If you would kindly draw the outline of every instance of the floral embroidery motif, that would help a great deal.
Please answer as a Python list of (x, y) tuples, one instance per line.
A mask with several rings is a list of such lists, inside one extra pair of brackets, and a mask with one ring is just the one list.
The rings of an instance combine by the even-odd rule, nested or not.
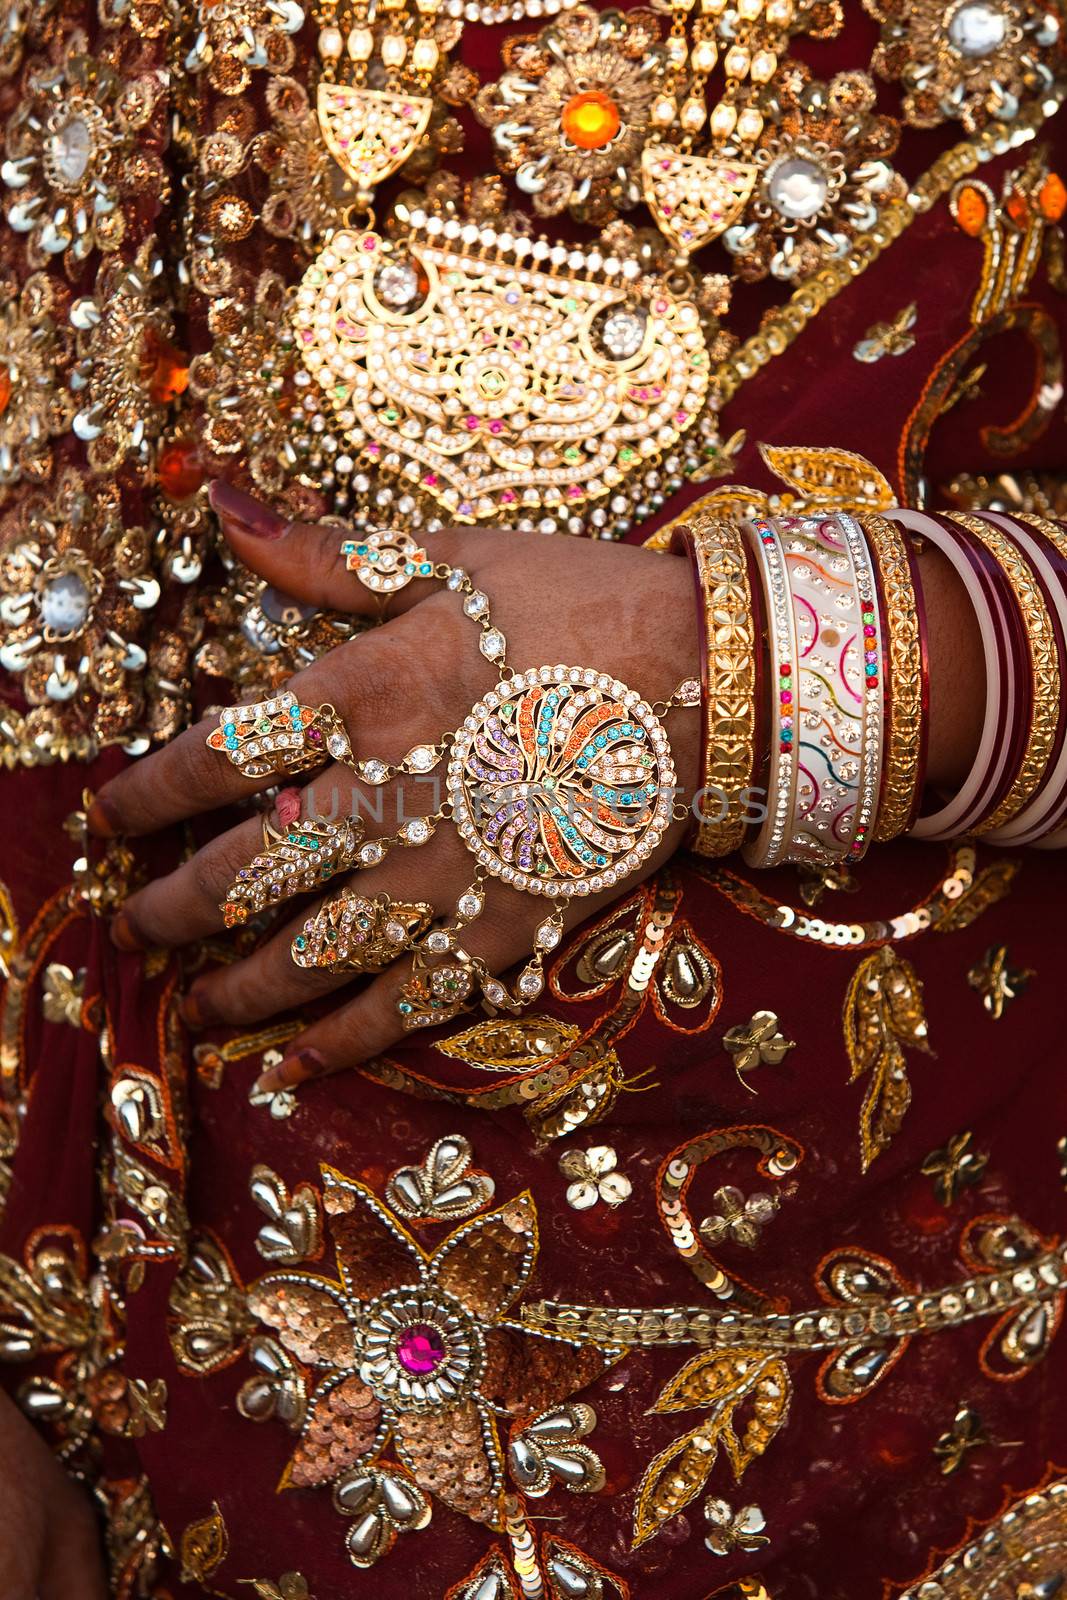
[(117, 251), (126, 233), (125, 203), (152, 190), (166, 197), (166, 175), (158, 156), (148, 148), (143, 134), (165, 89), (162, 74), (155, 72), (125, 79), (103, 57), (87, 54), (85, 36), (79, 31), (72, 34), (61, 66), (30, 73), (24, 99), (7, 124), (7, 159), (0, 168), (0, 177), (12, 194), (6, 210), (7, 222), (16, 233), (27, 235), (28, 256), (33, 267), (44, 267), (52, 257), (66, 253), (75, 264), (95, 250)]
[(824, 259), (844, 255), (856, 237), (876, 224), (881, 204), (904, 194), (904, 183), (889, 164), (900, 134), (892, 119), (875, 113), (875, 89), (865, 73), (839, 73), (828, 85), (811, 80), (807, 69), (792, 63), (779, 77), (780, 121), (767, 126), (753, 155), (760, 175), (745, 218), (724, 233), (723, 243), (736, 259), (736, 270), (741, 279), (758, 280), (768, 275), (787, 281), (813, 273)]
[[(419, 1491), (497, 1529), (504, 1521), (504, 1459), (497, 1418), (537, 1413), (589, 1382), (605, 1365), (601, 1352), (531, 1335), (506, 1315), (532, 1276), (537, 1252), (536, 1212), (525, 1194), (459, 1227), (431, 1252), (426, 1252), (363, 1184), (323, 1167), (323, 1201), (337, 1260), (337, 1279), (296, 1271), (270, 1273), (252, 1285), (247, 1299), (252, 1312), (277, 1333), (277, 1342), (316, 1374), (296, 1449), (283, 1479), (283, 1487), (334, 1482), (335, 1504), (355, 1495), (362, 1509), (368, 1470), (395, 1472), (381, 1462), (390, 1441)], [(380, 1504), (389, 1504), (385, 1488), (380, 1484)]]
[(492, 1200), (496, 1186), (490, 1176), (471, 1167), (473, 1158), (469, 1141), (461, 1135), (449, 1135), (437, 1141), (420, 1166), (399, 1168), (390, 1177), (386, 1191), (386, 1199), (396, 1213), (410, 1221), (458, 1221), (483, 1209)]
[(980, 995), (984, 1009), (994, 1021), (1002, 1019), (1009, 1003), (1022, 994), (1035, 974), (1032, 969), (1010, 965), (1007, 946), (991, 946), (983, 958), (967, 972), (967, 983)]
[(492, 131), (502, 169), (515, 173), (519, 188), (531, 197), (535, 212), (548, 217), (568, 209), (583, 222), (606, 221), (618, 210), (632, 207), (642, 198), (638, 168), (665, 62), (657, 17), (649, 9), (623, 13), (576, 7), (536, 37), (514, 39), (507, 48), (508, 69), (496, 83), (487, 84), (474, 102), (478, 116)]
[(959, 120), (968, 131), (980, 129), (993, 118), (1010, 119), (1018, 114), (1020, 103), (1051, 88), (1053, 55), (1061, 34), (1057, 17), (1034, 0), (959, 0), (947, 7), (935, 0), (864, 0), (865, 8), (883, 24), (882, 40), (874, 55), (874, 70), (887, 79), (900, 81), (904, 90), (903, 111), (908, 122), (917, 127), (934, 127), (948, 119)]
[(970, 1130), (951, 1136), (946, 1145), (927, 1156), (921, 1166), (922, 1173), (933, 1178), (935, 1193), (944, 1207), (951, 1206), (960, 1190), (979, 1184), (989, 1160), (988, 1153), (973, 1149), (971, 1145), (972, 1137)]
[(52, 439), (67, 433), (76, 408), (60, 377), (70, 358), (74, 338), (66, 324), (66, 292), (45, 273), (32, 273), (19, 288), (17, 281), (5, 270), (0, 278), (0, 503), (7, 499), (9, 490), (22, 479), (41, 484), (52, 469)]
[(571, 1180), (566, 1191), (566, 1201), (574, 1210), (585, 1210), (602, 1200), (609, 1206), (616, 1207), (629, 1198), (632, 1188), (630, 1180), (617, 1169), (617, 1154), (612, 1146), (596, 1145), (584, 1150), (568, 1150), (559, 1157), (559, 1167), (562, 1174)]
[(605, 1487), (606, 1475), (599, 1457), (583, 1440), (596, 1426), (596, 1413), (590, 1405), (579, 1402), (547, 1410), (513, 1434), (508, 1450), (508, 1466), (514, 1480), (527, 1496), (540, 1498), (558, 1483), (573, 1492), (594, 1493)]
[(710, 1530), (705, 1538), (705, 1545), (714, 1555), (725, 1556), (736, 1550), (750, 1552), (768, 1544), (769, 1540), (763, 1531), (766, 1525), (764, 1516), (759, 1506), (752, 1504), (742, 1507), (736, 1514), (727, 1501), (712, 1496), (704, 1504), (704, 1516)]

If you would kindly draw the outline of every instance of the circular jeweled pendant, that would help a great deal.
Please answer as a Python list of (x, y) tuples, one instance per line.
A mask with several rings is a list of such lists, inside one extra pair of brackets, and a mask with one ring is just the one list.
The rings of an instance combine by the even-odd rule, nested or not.
[(648, 703), (618, 680), (587, 667), (538, 667), (501, 682), (474, 707), (456, 737), (447, 777), (454, 820), (462, 838), (484, 869), (521, 890), (557, 897), (591, 894), (620, 881), (639, 868), (656, 847), (671, 819), (676, 775), (666, 731)]
[(347, 559), (347, 566), (367, 588), (382, 594), (390, 594), (402, 589), (416, 577), (431, 578), (434, 574), (434, 568), (425, 551), (408, 535), (398, 531), (371, 531), (360, 538), (342, 542), (341, 552)]

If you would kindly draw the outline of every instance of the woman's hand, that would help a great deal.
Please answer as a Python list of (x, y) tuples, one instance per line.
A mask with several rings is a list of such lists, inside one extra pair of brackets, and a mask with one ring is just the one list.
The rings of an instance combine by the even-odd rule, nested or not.
[(88, 1495), (65, 1474), (42, 1439), (6, 1394), (0, 1391), (0, 1595), (5, 1600), (105, 1600), (107, 1590), (101, 1558), (98, 1528)]
[[(490, 600), (493, 622), (508, 638), (508, 661), (515, 670), (560, 662), (610, 672), (651, 701), (668, 698), (683, 680), (700, 676), (696, 614), (688, 563), (680, 558), (623, 546), (468, 529), (428, 536), (429, 557), (464, 569)], [(479, 628), (463, 612), (460, 595), (418, 579), (392, 598), (389, 621), (330, 652), (289, 683), (302, 705), (334, 704), (346, 724), (355, 757), (398, 761), (413, 747), (457, 728), (498, 675), (478, 650)], [(160, 751), (130, 767), (101, 790), (88, 822), (98, 834), (143, 834), (255, 793), (281, 779), (249, 780), (205, 742), (215, 719), (188, 730)], [(245, 495), (217, 483), (211, 496), (227, 539), (239, 559), (282, 592), (311, 604), (374, 617), (379, 602), (346, 567), (337, 526), (288, 524)], [(215, 933), (224, 925), (219, 907), (237, 873), (262, 847), (259, 817), (221, 834), (178, 870), (130, 897), (112, 930), (120, 949), (179, 944)], [(312, 908), (306, 902), (252, 956), (199, 979), (185, 999), (191, 1025), (251, 1024), (341, 987), (346, 975), (295, 966), (289, 946)], [(285, 1060), (264, 1077), (263, 1087), (282, 1087), (371, 1058), (402, 1036), (396, 1002), (411, 965), (403, 958), (293, 1040)], [(474, 876), (474, 859), (447, 822), (427, 846), (391, 852), (382, 864), (350, 879), (364, 895), (430, 903), (446, 917)], [(370, 833), (391, 834), (403, 819), (433, 812), (441, 796), (428, 778), (398, 778), (381, 790), (361, 785), (346, 765), (327, 766), (301, 794), (303, 817), (360, 815)], [(530, 954), (534, 930), (547, 914), (544, 900), (491, 881), (485, 911), (463, 934), (463, 945), (494, 972), (504, 971)], [(668, 724), (680, 791), (688, 799), (699, 784), (699, 711), (673, 711)], [(645, 870), (650, 871), (678, 846), (686, 825), (675, 822)], [(611, 902), (610, 892), (568, 909), (568, 926)], [(370, 821), (384, 801), (383, 822)]]

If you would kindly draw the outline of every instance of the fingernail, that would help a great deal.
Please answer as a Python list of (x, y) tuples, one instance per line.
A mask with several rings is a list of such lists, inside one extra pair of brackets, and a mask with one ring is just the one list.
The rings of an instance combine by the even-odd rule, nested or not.
[(275, 808), (280, 822), (286, 827), (299, 818), (301, 810), (301, 795), (299, 790), (294, 787), (280, 789), (275, 802)]
[(235, 532), (265, 540), (276, 540), (283, 536), (289, 527), (289, 522), (259, 501), (220, 479), (213, 482), (209, 491), (209, 502), (222, 521)]
[(144, 945), (131, 919), (124, 910), (120, 910), (113, 918), (110, 925), (110, 936), (114, 945), (122, 952), (131, 953), (142, 950)]
[(88, 831), (96, 837), (105, 838), (114, 838), (122, 831), (118, 811), (107, 797), (101, 794), (94, 797), (86, 816), (86, 824)]
[(198, 1030), (223, 1020), (217, 1008), (212, 1001), (207, 990), (194, 987), (182, 998), (181, 1009), (183, 1019), (189, 1027)]
[(285, 1057), (281, 1062), (266, 1070), (255, 1082), (254, 1089), (258, 1092), (275, 1092), (293, 1087), (309, 1079), (323, 1074), (326, 1070), (326, 1061), (318, 1051), (312, 1048), (306, 1048)]

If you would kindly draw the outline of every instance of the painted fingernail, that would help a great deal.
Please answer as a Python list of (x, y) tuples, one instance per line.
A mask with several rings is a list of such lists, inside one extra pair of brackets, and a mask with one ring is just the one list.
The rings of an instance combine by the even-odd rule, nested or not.
[(198, 1030), (223, 1020), (217, 1007), (212, 1001), (208, 990), (194, 987), (184, 997), (181, 1003), (182, 1016), (189, 1027)]
[(118, 810), (104, 794), (98, 794), (92, 801), (86, 816), (86, 824), (88, 831), (96, 837), (105, 838), (115, 838), (122, 830)]
[(144, 949), (144, 944), (127, 912), (121, 909), (113, 918), (110, 925), (110, 936), (114, 945), (122, 952), (131, 953)]
[(212, 507), (227, 527), (241, 534), (265, 540), (277, 540), (285, 534), (290, 524), (271, 509), (242, 491), (220, 479), (213, 482), (209, 491), (209, 500)]
[(283, 826), (288, 826), (299, 818), (301, 810), (301, 795), (299, 790), (293, 787), (279, 789), (275, 804), (276, 813)]
[(321, 1075), (328, 1069), (323, 1056), (314, 1048), (305, 1048), (288, 1056), (265, 1071), (256, 1081), (254, 1087), (257, 1092), (274, 1092), (294, 1087), (300, 1083)]

